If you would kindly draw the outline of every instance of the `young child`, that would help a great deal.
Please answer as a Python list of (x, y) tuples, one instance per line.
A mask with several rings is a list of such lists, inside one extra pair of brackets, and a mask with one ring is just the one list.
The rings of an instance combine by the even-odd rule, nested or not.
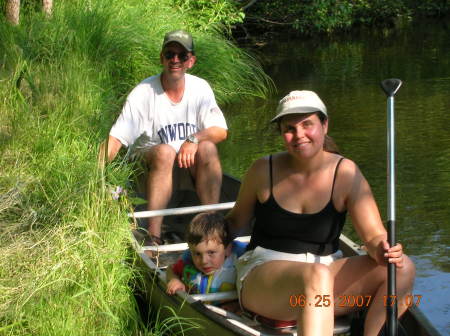
[(212, 293), (223, 291), (235, 290), (236, 273), (234, 266), (235, 260), (245, 252), (246, 243), (236, 241), (230, 242), (227, 234), (224, 216), (222, 214), (214, 212), (206, 212), (196, 215), (189, 225), (187, 231), (186, 238), (189, 248), (177, 262), (168, 268), (167, 273), (167, 294), (174, 294), (179, 290), (197, 294)]

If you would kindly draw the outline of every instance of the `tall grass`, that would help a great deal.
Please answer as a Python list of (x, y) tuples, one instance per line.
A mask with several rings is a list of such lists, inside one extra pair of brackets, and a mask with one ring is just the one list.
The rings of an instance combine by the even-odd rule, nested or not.
[[(118, 0), (76, 1), (55, 2), (53, 18), (47, 20), (41, 13), (29, 13), (16, 28), (0, 20), (0, 304), (0, 335), (85, 335), (160, 334), (165, 327), (164, 322), (152, 330), (141, 325), (130, 284), (138, 276), (129, 263), (127, 205), (126, 201), (112, 201), (108, 191), (110, 184), (125, 184), (132, 170), (126, 163), (119, 162), (107, 167), (106, 171), (98, 171), (96, 164), (98, 145), (106, 135), (120, 109), (127, 92), (142, 79), (160, 71), (158, 55), (164, 33), (172, 29), (193, 27), (194, 17), (177, 11), (170, 0), (148, 1), (122, 1)], [(204, 77), (212, 84), (220, 103), (267, 94), (271, 84), (256, 63), (247, 55), (225, 40), (216, 28), (203, 27), (192, 33), (196, 39), (198, 62), (194, 72)]]

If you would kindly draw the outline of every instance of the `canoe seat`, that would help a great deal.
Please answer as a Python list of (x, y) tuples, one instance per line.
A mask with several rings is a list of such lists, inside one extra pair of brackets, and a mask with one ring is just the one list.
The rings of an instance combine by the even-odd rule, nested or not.
[[(297, 320), (290, 321), (286, 321), (276, 320), (268, 318), (258, 315), (253, 315), (253, 319), (260, 323), (262, 325), (271, 329), (279, 330), (289, 328), (296, 328), (297, 324)], [(340, 335), (345, 334), (350, 332), (351, 324), (351, 320), (350, 316), (341, 316), (335, 317), (334, 326), (334, 330), (333, 335)]]
[(343, 316), (341, 316), (335, 317), (334, 328), (334, 335), (338, 335), (348, 333), (350, 332), (351, 324), (351, 316), (347, 315)]

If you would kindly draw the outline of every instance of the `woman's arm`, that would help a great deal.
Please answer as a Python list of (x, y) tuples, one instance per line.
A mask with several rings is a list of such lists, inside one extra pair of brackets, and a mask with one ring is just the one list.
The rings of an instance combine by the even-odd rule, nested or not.
[(380, 264), (385, 264), (386, 262), (395, 263), (398, 267), (402, 267), (403, 263), (403, 256), (402, 246), (398, 244), (390, 248), (387, 239), (387, 233), (383, 225), (377, 205), (375, 201), (370, 187), (367, 181), (355, 163), (349, 160), (345, 160), (342, 164), (342, 179), (340, 185), (344, 184), (347, 186), (345, 203), (350, 215), (355, 229), (365, 246), (369, 255)]
[(259, 159), (250, 167), (242, 181), (237, 200), (234, 206), (226, 216), (229, 231), (232, 237), (233, 238), (239, 235), (239, 234), (244, 228), (249, 226), (254, 216), (254, 209), (257, 198), (257, 187), (261, 185), (264, 180), (263, 172), (265, 167), (267, 171), (266, 174), (268, 174), (267, 166), (268, 166), (265, 159)]

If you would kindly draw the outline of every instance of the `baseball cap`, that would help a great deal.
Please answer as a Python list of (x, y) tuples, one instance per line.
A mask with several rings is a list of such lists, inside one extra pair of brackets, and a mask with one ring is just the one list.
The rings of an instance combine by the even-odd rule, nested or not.
[(280, 100), (276, 112), (276, 116), (270, 122), (274, 122), (285, 115), (318, 112), (322, 112), (327, 118), (327, 111), (326, 107), (322, 101), (316, 93), (312, 91), (303, 90), (301, 91), (293, 91), (291, 92)]
[(162, 47), (163, 48), (168, 44), (172, 42), (176, 42), (180, 44), (189, 52), (193, 52), (194, 48), (193, 39), (191, 34), (183, 30), (176, 30), (166, 33), (166, 35), (165, 35)]

